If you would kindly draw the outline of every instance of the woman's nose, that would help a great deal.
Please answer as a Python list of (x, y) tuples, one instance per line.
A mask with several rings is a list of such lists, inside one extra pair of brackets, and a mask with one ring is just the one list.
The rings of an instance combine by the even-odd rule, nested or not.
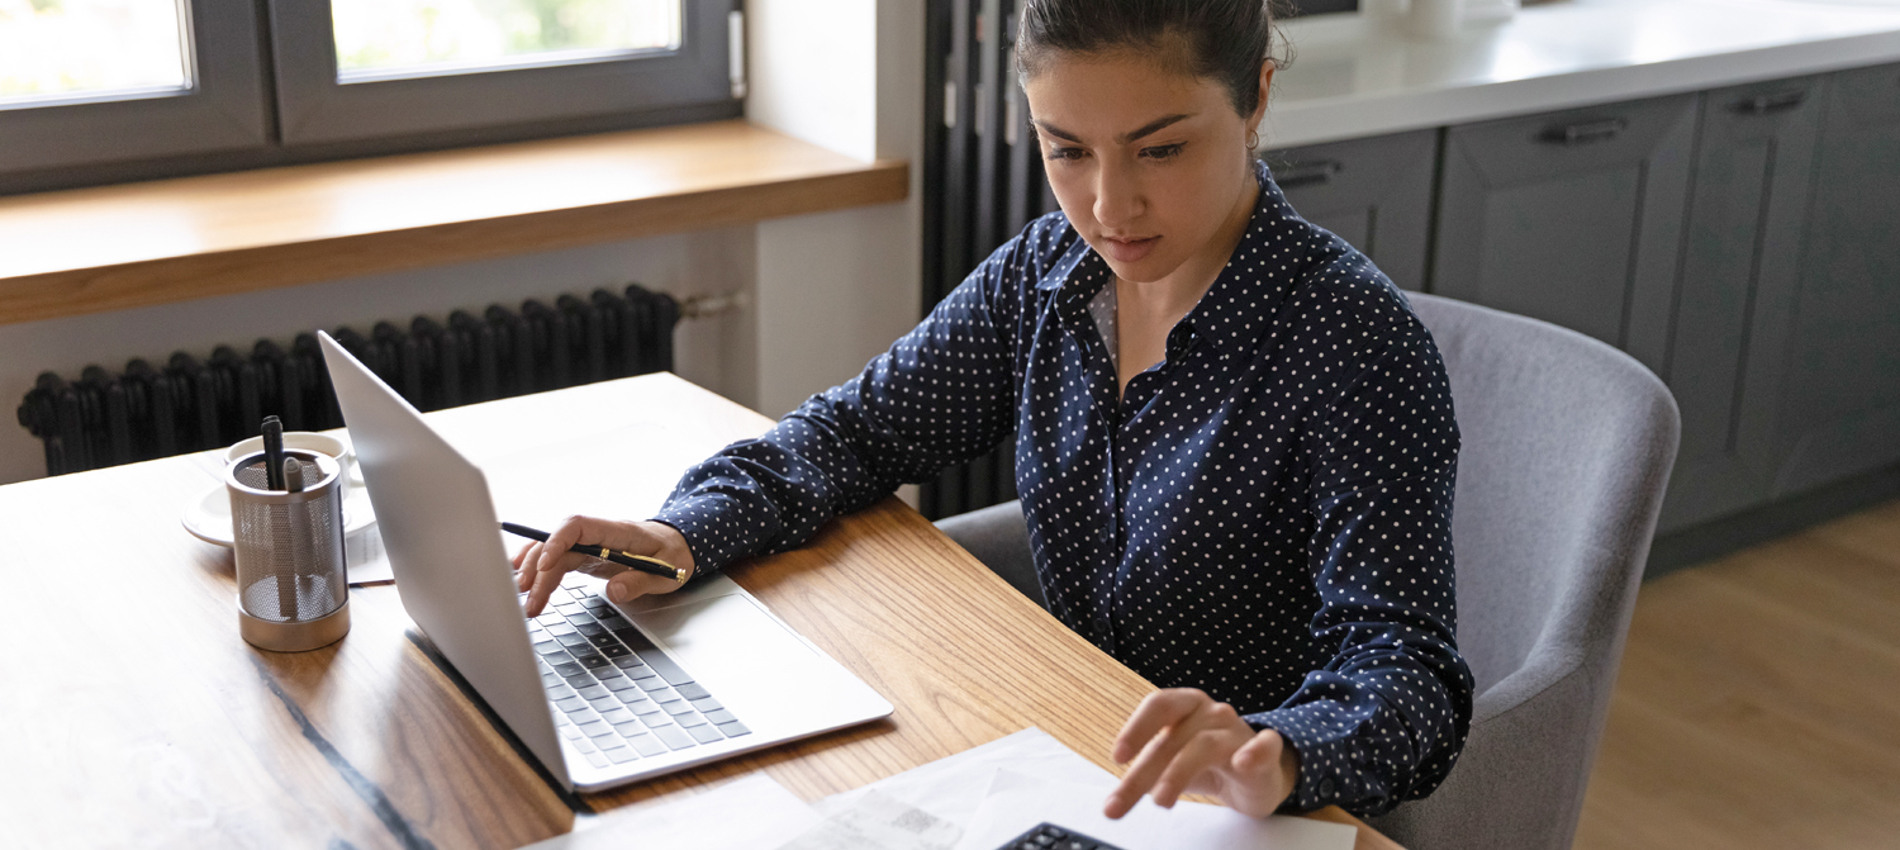
[(1145, 205), (1139, 185), (1127, 168), (1114, 164), (1105, 163), (1097, 170), (1095, 191), (1094, 216), (1097, 222), (1109, 229), (1115, 230), (1131, 223), (1139, 217)]

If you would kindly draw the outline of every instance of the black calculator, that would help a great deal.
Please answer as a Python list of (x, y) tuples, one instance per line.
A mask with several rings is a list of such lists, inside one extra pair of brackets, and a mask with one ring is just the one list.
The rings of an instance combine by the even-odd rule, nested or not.
[(1044, 822), (1000, 846), (997, 850), (1122, 850), (1117, 846), (1050, 823)]

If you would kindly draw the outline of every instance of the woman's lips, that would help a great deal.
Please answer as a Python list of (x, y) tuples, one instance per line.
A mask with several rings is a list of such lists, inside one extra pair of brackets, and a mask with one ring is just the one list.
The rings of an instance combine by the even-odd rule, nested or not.
[(1121, 239), (1104, 236), (1103, 245), (1109, 258), (1121, 263), (1133, 263), (1138, 262), (1149, 254), (1158, 242), (1160, 236), (1135, 239)]

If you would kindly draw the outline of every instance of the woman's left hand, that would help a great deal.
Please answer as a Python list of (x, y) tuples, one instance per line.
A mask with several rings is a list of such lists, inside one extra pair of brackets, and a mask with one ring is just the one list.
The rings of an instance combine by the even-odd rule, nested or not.
[(1200, 690), (1183, 688), (1157, 691), (1145, 698), (1121, 730), (1111, 756), (1118, 763), (1132, 762), (1121, 783), (1105, 801), (1104, 814), (1119, 819), (1145, 794), (1151, 795), (1157, 805), (1169, 809), (1184, 792), (1214, 796), (1231, 808), (1255, 818), (1271, 814), (1292, 793), (1298, 778), (1298, 755), (1275, 730), (1253, 731), (1229, 705), (1217, 702)]

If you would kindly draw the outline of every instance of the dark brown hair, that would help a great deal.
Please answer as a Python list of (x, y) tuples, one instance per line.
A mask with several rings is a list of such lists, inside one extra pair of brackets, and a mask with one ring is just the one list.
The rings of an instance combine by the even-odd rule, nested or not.
[(1215, 81), (1227, 89), (1233, 106), (1243, 118), (1252, 114), (1258, 102), (1261, 63), (1271, 57), (1273, 20), (1268, 0), (1024, 0), (1016, 34), (1015, 57), (1019, 79), (1028, 80), (1044, 67), (1051, 53), (1095, 54), (1134, 49), (1178, 64), (1191, 75)]

